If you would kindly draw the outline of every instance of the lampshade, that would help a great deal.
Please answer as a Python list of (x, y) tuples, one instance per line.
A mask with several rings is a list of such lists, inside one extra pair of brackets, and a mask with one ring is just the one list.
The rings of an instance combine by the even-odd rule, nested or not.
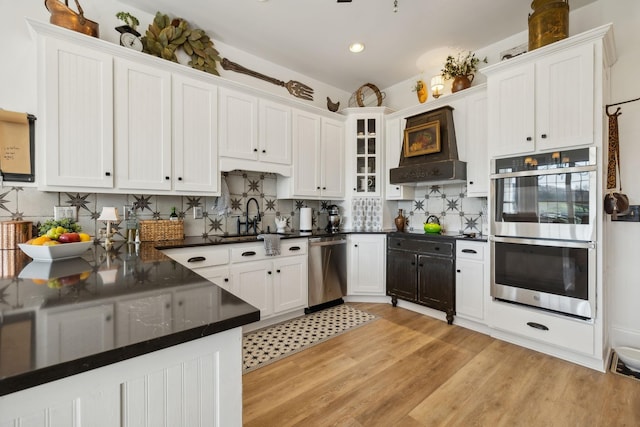
[(118, 215), (118, 212), (116, 207), (103, 207), (102, 210), (100, 217), (97, 219), (100, 221), (119, 221), (120, 219)]
[(442, 75), (438, 75), (431, 78), (431, 85), (432, 97), (437, 98), (442, 95), (442, 94), (444, 87), (444, 80)]

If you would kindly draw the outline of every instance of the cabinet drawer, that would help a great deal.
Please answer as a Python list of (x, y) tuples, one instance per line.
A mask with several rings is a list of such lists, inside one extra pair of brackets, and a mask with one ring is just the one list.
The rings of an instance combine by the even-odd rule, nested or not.
[(443, 240), (425, 240), (417, 238), (413, 239), (390, 237), (388, 241), (388, 249), (403, 250), (433, 255), (453, 257), (454, 253), (455, 242)]
[(594, 326), (586, 321), (557, 316), (537, 310), (492, 300), (490, 307), (489, 318), (490, 326), (496, 329), (517, 334), (528, 338), (586, 354), (593, 355), (594, 351)]
[[(272, 256), (267, 256), (266, 253), (263, 240), (255, 243), (243, 243), (231, 246), (231, 262), (234, 263), (252, 261), (273, 258)], [(283, 239), (280, 243), (280, 257), (285, 256), (306, 255), (307, 251), (307, 239)]]
[(456, 246), (456, 259), (465, 259), (477, 261), (484, 261), (484, 251), (487, 243), (481, 242), (472, 242), (462, 241), (458, 240)]
[(223, 246), (199, 246), (201, 247), (184, 248), (168, 249), (161, 251), (166, 255), (183, 265), (192, 269), (216, 266), (227, 264), (229, 261), (229, 249)]

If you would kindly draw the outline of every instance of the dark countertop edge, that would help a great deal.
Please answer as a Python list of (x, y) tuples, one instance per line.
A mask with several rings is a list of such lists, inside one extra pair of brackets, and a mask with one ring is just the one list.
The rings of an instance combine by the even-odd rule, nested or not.
[[(327, 236), (357, 234), (375, 234), (392, 235), (397, 236), (401, 235), (409, 237), (426, 238), (442, 238), (469, 241), (488, 242), (487, 236), (476, 235), (476, 237), (468, 237), (461, 235), (434, 234), (405, 232), (401, 232), (394, 230), (363, 231), (353, 230), (342, 230), (336, 233), (320, 232), (315, 232), (311, 234), (293, 232), (281, 235), (281, 239), (305, 238), (323, 237)], [(206, 246), (262, 242), (257, 237), (255, 241), (242, 241), (244, 242), (233, 241), (233, 237), (227, 237), (228, 241), (221, 236), (215, 236), (209, 240), (196, 237), (187, 237), (183, 240), (161, 241), (154, 242), (154, 247), (159, 250)], [(200, 239), (202, 241), (191, 241)]]
[(0, 380), (0, 396), (13, 393), (102, 367), (130, 359), (221, 332), (255, 322), (260, 320), (260, 310), (254, 309), (253, 311), (227, 319), (178, 332), (165, 336), (152, 339), (107, 351), (21, 374)]

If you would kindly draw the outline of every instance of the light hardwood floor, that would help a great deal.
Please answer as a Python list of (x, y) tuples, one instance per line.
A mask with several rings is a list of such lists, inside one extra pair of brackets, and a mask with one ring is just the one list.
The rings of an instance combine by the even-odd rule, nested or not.
[(489, 337), (485, 335), (387, 304), (353, 303), (357, 307), (381, 317), (377, 320), (243, 376), (243, 414), (245, 426), (273, 427), (296, 426), (560, 426), (640, 426), (640, 381), (609, 373), (602, 373)]

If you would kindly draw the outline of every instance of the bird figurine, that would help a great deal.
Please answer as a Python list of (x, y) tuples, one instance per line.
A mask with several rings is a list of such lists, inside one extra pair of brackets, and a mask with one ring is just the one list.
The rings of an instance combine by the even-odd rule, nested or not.
[(331, 101), (329, 97), (327, 97), (327, 106), (328, 110), (334, 112), (338, 111), (340, 104), (340, 102), (335, 103)]

